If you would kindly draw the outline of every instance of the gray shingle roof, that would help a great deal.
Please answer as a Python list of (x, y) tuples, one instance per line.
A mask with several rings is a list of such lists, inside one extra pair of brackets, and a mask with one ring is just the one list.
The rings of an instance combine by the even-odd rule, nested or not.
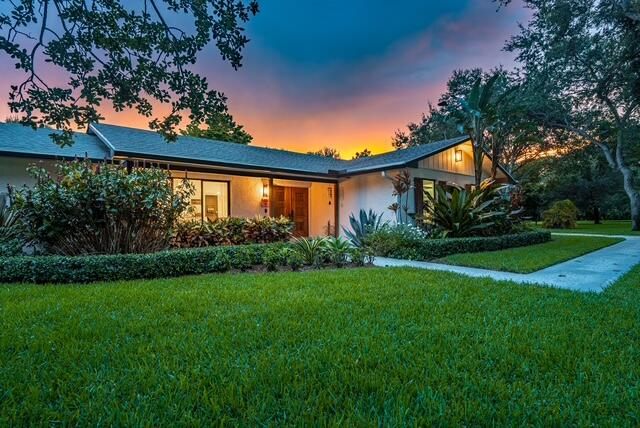
[(217, 165), (234, 166), (260, 169), (289, 170), (295, 172), (314, 174), (327, 174), (330, 169), (344, 169), (346, 161), (338, 160), (322, 156), (305, 154), (287, 151), (184, 136), (178, 137), (178, 141), (174, 143), (167, 142), (161, 135), (156, 132), (112, 125), (96, 124), (91, 126), (101, 136), (108, 140), (114, 149), (116, 155), (121, 154), (159, 159), (165, 159), (169, 158), (175, 161), (179, 160)]
[(81, 133), (74, 133), (74, 144), (70, 147), (61, 148), (53, 143), (49, 135), (54, 130), (46, 129), (39, 129), (35, 131), (19, 124), (0, 124), (0, 154), (12, 154), (38, 157), (61, 158), (87, 157), (96, 160), (110, 158), (110, 147), (116, 156), (136, 157), (162, 161), (184, 162), (249, 169), (279, 171), (309, 175), (345, 176), (379, 170), (400, 168), (466, 141), (468, 137), (464, 136), (350, 161), (275, 149), (183, 136), (179, 137), (177, 142), (169, 143), (157, 132), (113, 125), (101, 124), (91, 125), (89, 134)]
[(96, 137), (85, 133), (73, 133), (74, 145), (62, 148), (54, 143), (49, 134), (59, 132), (54, 130), (42, 128), (35, 130), (29, 127), (18, 124), (11, 123), (7, 124), (4, 123), (0, 125), (0, 153), (7, 155), (14, 154), (18, 156), (26, 156), (50, 158), (87, 158), (95, 160), (101, 160), (108, 157), (108, 151), (104, 144)]
[(253, 146), (248, 146), (225, 142), (182, 136), (174, 143), (169, 143), (156, 132), (105, 124), (96, 124), (91, 127), (109, 142), (117, 154), (147, 156), (155, 159), (170, 158), (174, 160), (195, 161), (214, 164), (239, 166), (249, 168), (281, 170), (289, 170), (294, 172), (337, 175), (367, 172), (365, 171), (400, 167), (466, 141), (468, 137), (464, 136), (369, 157), (350, 161), (333, 159), (321, 156)]

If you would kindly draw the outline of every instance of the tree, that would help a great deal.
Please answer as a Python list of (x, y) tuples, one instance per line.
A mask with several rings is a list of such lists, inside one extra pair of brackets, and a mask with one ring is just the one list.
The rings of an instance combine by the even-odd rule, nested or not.
[(372, 152), (367, 148), (365, 148), (360, 152), (356, 152), (354, 156), (353, 155), (352, 160), (369, 157), (372, 156)]
[(531, 103), (530, 112), (549, 128), (564, 130), (571, 135), (572, 139), (595, 146), (601, 151), (609, 166), (622, 176), (624, 189), (629, 200), (633, 230), (640, 230), (640, 195), (636, 178), (637, 170), (629, 162), (630, 153), (638, 150), (637, 130), (640, 120), (640, 22), (637, 18), (640, 11), (640, 3), (636, 0), (582, 0), (578, 1), (558, 0), (524, 0), (525, 5), (534, 11), (530, 23), (507, 43), (506, 50), (516, 52), (527, 79), (545, 101)]
[(242, 125), (238, 125), (231, 116), (225, 109), (224, 113), (215, 114), (208, 118), (206, 122), (206, 128), (202, 129), (197, 123), (190, 123), (182, 133), (184, 135), (215, 140), (224, 141), (248, 145), (252, 140), (252, 136), (244, 130)]
[[(64, 130), (59, 134), (52, 134), (53, 141), (61, 145), (72, 144), (71, 126), (83, 127), (102, 118), (97, 109), (108, 100), (117, 112), (130, 107), (143, 116), (151, 118), (149, 125), (170, 140), (177, 138), (177, 129), (186, 111), (192, 122), (201, 123), (226, 109), (226, 99), (222, 93), (210, 88), (207, 80), (190, 69), (197, 62), (197, 55), (213, 42), (221, 56), (236, 69), (241, 66), (242, 51), (248, 40), (241, 25), (259, 11), (256, 0), (221, 1), (217, 0), (144, 0), (135, 4), (121, 0), (31, 0), (11, 3), (7, 11), (0, 13), (0, 49), (15, 62), (15, 67), (25, 71), (26, 77), (22, 83), (11, 87), (9, 106), (12, 113), (25, 115), (25, 123), (33, 127), (48, 126)], [(69, 76), (66, 84), (55, 84), (46, 77), (55, 66)], [(162, 118), (153, 118), (154, 102), (170, 103), (170, 112)]]
[(422, 114), (420, 123), (411, 122), (407, 125), (408, 133), (397, 130), (392, 140), (392, 145), (397, 149), (406, 148), (451, 138), (461, 135), (455, 124), (447, 114), (441, 111), (428, 102), (427, 112)]
[(334, 148), (328, 147), (324, 147), (315, 151), (310, 151), (306, 154), (317, 155), (336, 159), (340, 159), (340, 154), (338, 150)]
[(479, 78), (475, 81), (471, 89), (467, 95), (459, 100), (459, 108), (452, 113), (459, 123), (459, 129), (471, 137), (473, 146), (473, 158), (474, 166), (475, 184), (478, 188), (482, 182), (483, 165), (486, 147), (488, 141), (488, 134), (496, 120), (495, 96), (494, 87), (500, 75), (497, 72), (487, 79)]

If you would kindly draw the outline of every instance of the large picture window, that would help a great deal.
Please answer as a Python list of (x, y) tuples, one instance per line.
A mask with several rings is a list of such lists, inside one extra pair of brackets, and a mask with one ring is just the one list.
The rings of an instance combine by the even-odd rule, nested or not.
[[(229, 182), (225, 181), (219, 181), (195, 179), (188, 179), (195, 191), (190, 201), (189, 209), (185, 217), (186, 220), (199, 221), (214, 221), (220, 218), (225, 218), (229, 216), (230, 207), (229, 190)], [(182, 179), (174, 178), (173, 183), (174, 189), (182, 185)]]

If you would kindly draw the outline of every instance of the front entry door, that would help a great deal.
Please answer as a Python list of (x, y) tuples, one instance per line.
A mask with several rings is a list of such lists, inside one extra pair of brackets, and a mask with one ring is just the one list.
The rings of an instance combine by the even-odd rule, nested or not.
[(276, 186), (272, 187), (272, 216), (276, 217), (283, 216), (290, 218), (294, 224), (294, 229), (293, 233), (295, 237), (304, 236), (308, 236), (308, 222), (309, 218), (308, 205), (308, 189), (304, 188)]

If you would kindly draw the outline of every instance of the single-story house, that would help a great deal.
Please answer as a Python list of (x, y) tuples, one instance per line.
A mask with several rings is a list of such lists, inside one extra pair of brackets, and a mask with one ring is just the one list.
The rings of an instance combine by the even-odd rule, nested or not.
[[(169, 169), (175, 181), (186, 178), (192, 181), (196, 191), (191, 201), (193, 218), (204, 221), (230, 216), (241, 217), (285, 215), (293, 219), (297, 236), (334, 235), (349, 225), (349, 215), (363, 209), (373, 209), (391, 220), (393, 216), (388, 207), (398, 199), (393, 194), (392, 177), (405, 168), (410, 174), (416, 190), (409, 193), (408, 210), (413, 215), (423, 204), (423, 189), (431, 192), (437, 182), (454, 182), (460, 185), (471, 185), (474, 181), (471, 139), (464, 136), (354, 160), (343, 160), (282, 150), (181, 136), (176, 143), (168, 143), (156, 132), (106, 124), (91, 124), (86, 133), (74, 133), (74, 145), (62, 148), (51, 142), (49, 129), (33, 129), (17, 124), (0, 124), (0, 192), (6, 192), (7, 185), (21, 186), (33, 184), (25, 170), (28, 165), (38, 162), (51, 171), (56, 160), (82, 158), (98, 161), (127, 161), (141, 166), (154, 165)], [(509, 182), (510, 176), (501, 168), (498, 179)], [(484, 172), (489, 176), (490, 162), (487, 158)]]

